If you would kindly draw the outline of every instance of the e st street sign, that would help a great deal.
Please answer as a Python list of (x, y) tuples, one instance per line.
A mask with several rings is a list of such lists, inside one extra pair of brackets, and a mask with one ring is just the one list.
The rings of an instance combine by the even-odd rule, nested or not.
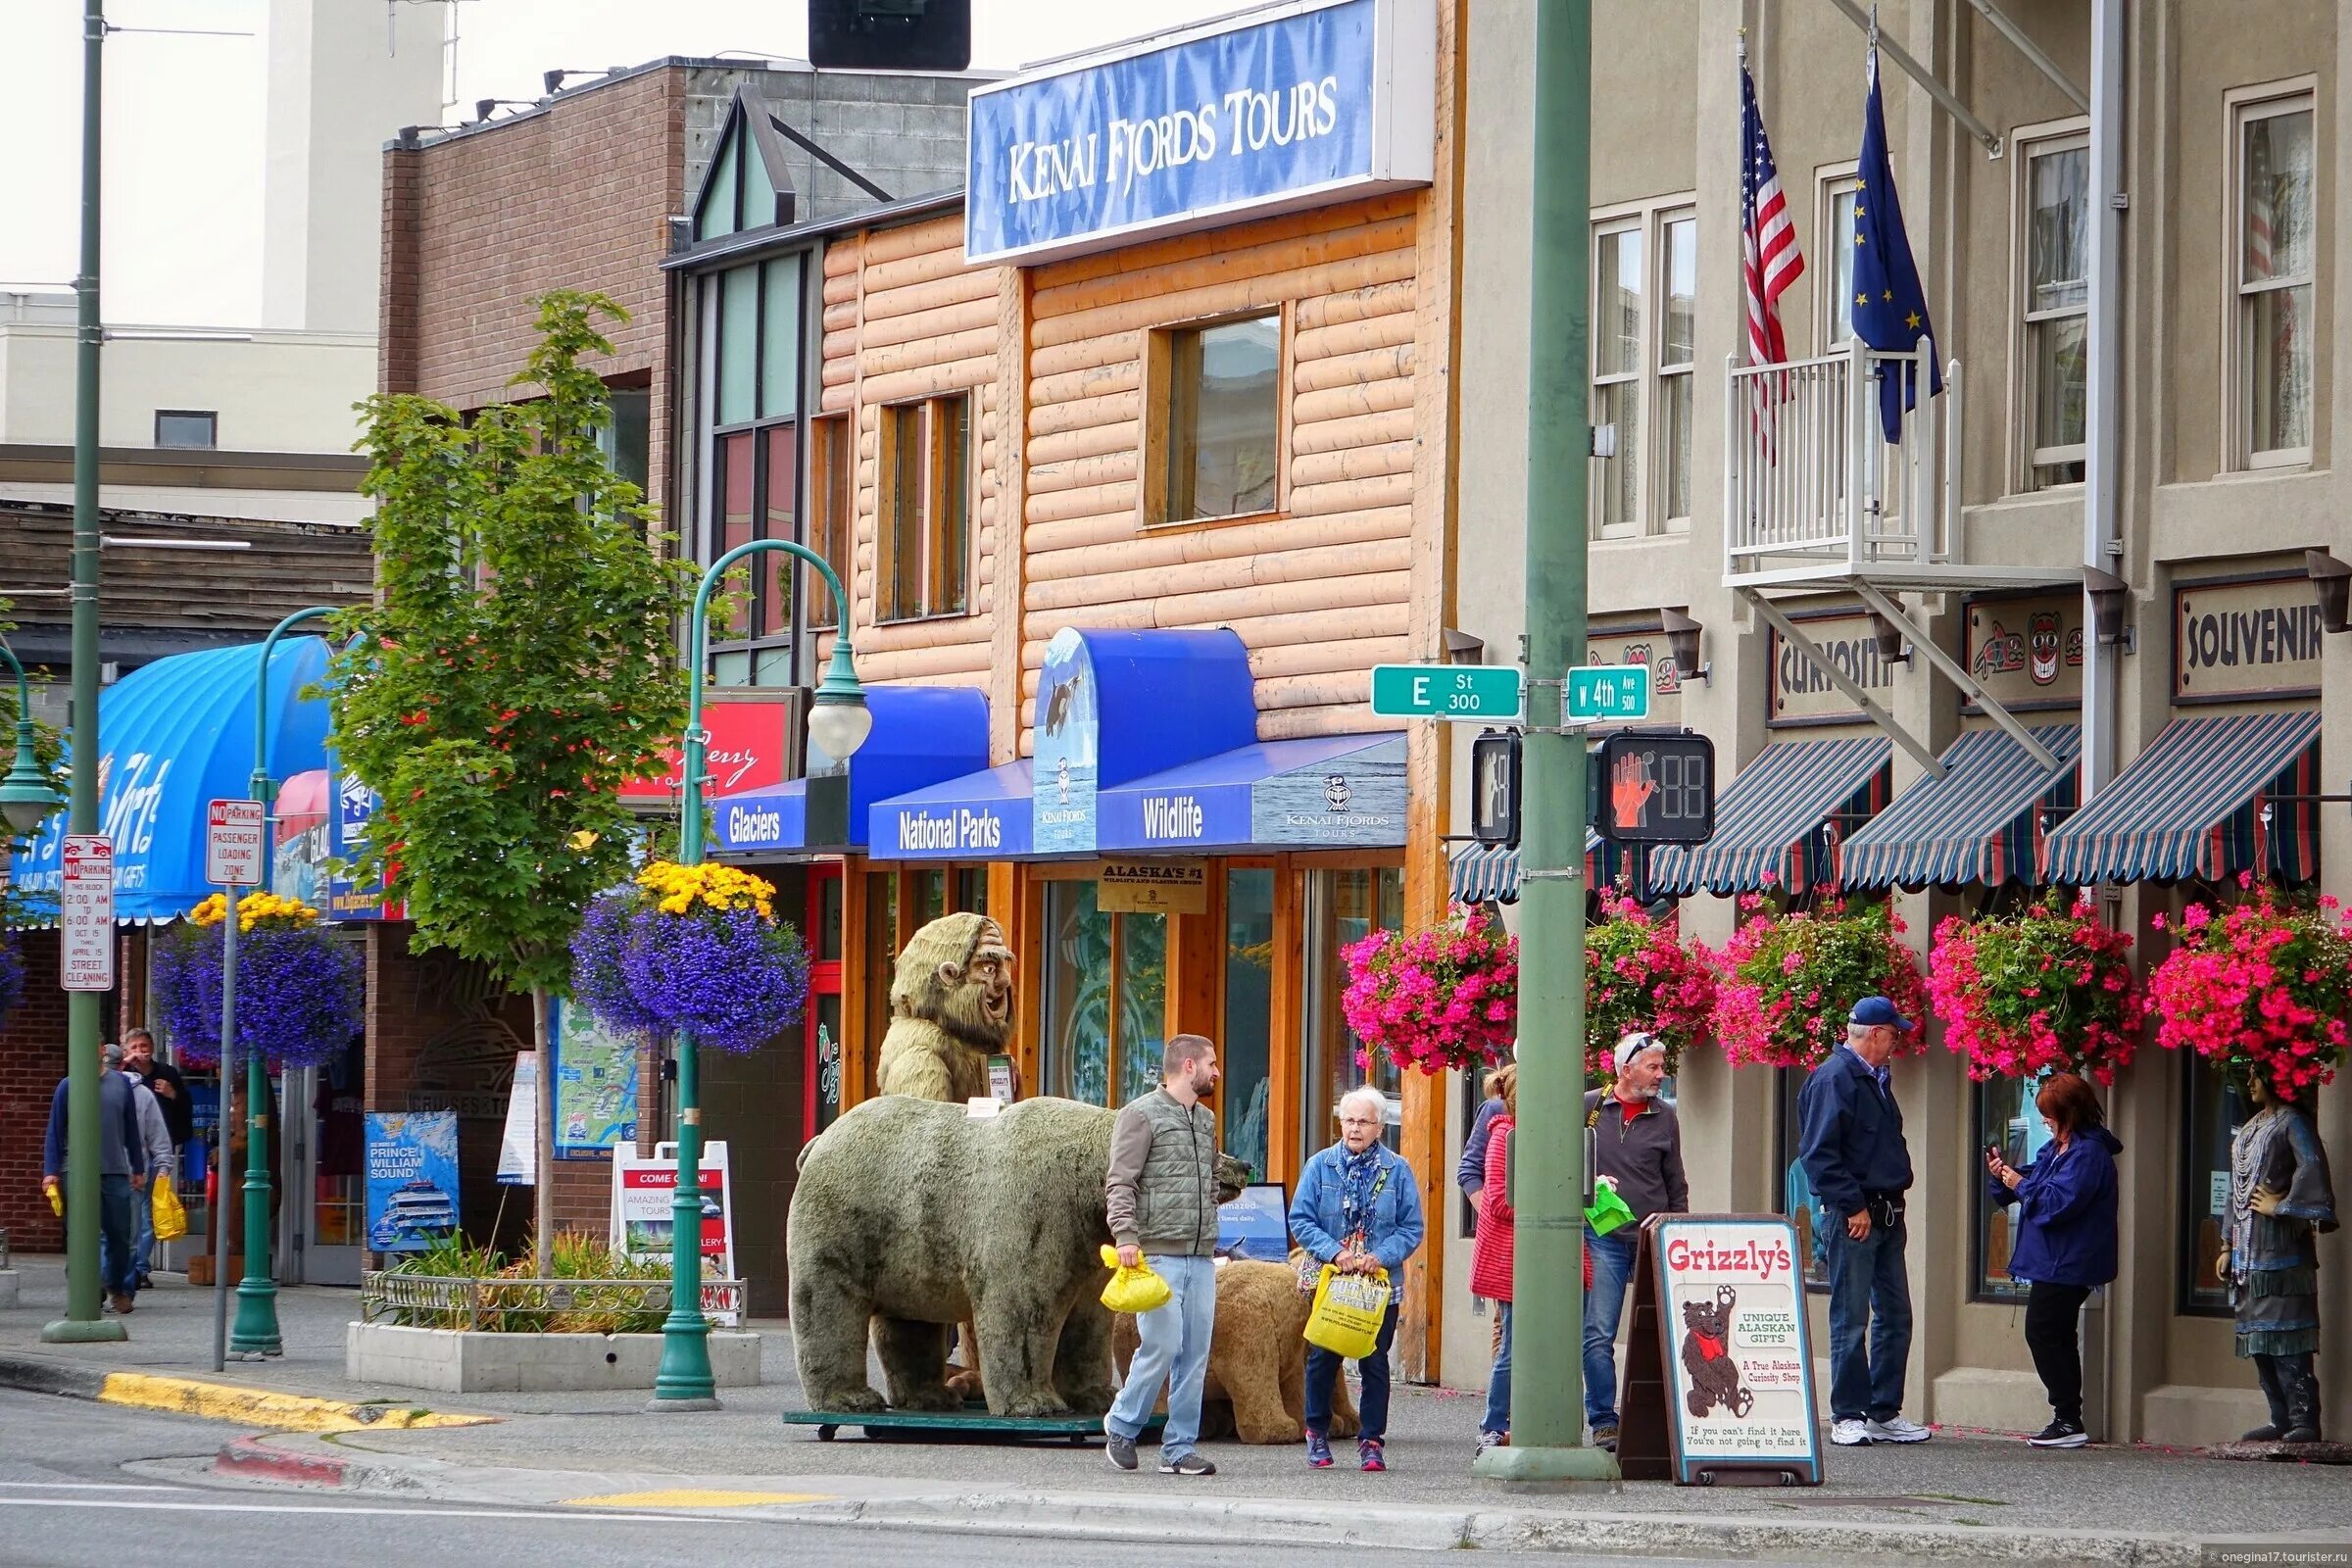
[(1521, 676), (1515, 666), (1437, 665), (1376, 665), (1371, 670), (1371, 707), (1376, 715), (1498, 724), (1516, 723), (1522, 715)]

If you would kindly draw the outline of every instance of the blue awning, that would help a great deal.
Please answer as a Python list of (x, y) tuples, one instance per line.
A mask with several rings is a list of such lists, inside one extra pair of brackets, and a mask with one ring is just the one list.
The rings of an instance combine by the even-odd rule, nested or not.
[[(171, 657), (141, 667), (102, 690), (99, 706), (100, 828), (114, 838), (117, 917), (126, 923), (171, 921), (215, 891), (204, 879), (208, 802), (214, 800), (249, 797), (260, 644), (250, 644)], [(325, 676), (328, 647), (322, 638), (281, 639), (269, 671), (270, 771), (275, 780), (326, 766), (327, 704), (298, 694)], [(10, 864), (15, 885), (54, 909), (66, 814), (61, 810)]]
[(999, 860), (1029, 857), (1032, 852), (1032, 762), (1021, 760), (877, 802), (870, 808), (868, 853), (875, 859)]
[(1405, 842), (1405, 741), (1401, 734), (1361, 734), (1252, 743), (1097, 793), (1097, 844), (1103, 851), (1351, 848), (1400, 848)]
[(1838, 837), (1857, 820), (1866, 819), (1885, 802), (1891, 746), (1885, 735), (1831, 740), (1779, 740), (1768, 744), (1717, 798), (1714, 837), (1701, 846), (1661, 848), (1652, 858), (1653, 883), (1659, 891), (1688, 894), (1703, 889), (1721, 896), (1755, 891), (1776, 883), (1789, 893), (1837, 885)]
[(2314, 795), (2321, 715), (2317, 709), (2285, 709), (2263, 712), (2178, 718), (2169, 723), (2144, 752), (2046, 840), (2043, 880), (2067, 886), (2201, 877), (2217, 880), (2237, 871), (2260, 868), (2294, 882), (2312, 874), (2311, 812), (2289, 810), (2275, 825), (2262, 820), (2265, 795)]
[[(1520, 890), (1521, 849), (1514, 847), (1471, 844), (1456, 852), (1449, 864), (1449, 898), (1453, 904), (1517, 903)], [(1590, 827), (1586, 837), (1587, 858), (1585, 871), (1589, 890), (1611, 878), (1607, 867), (1615, 848)]]
[(1995, 887), (2011, 879), (2032, 882), (2036, 876), (2041, 806), (2070, 806), (2073, 799), (2082, 737), (2078, 725), (2064, 724), (2033, 728), (2030, 733), (2060, 760), (2054, 771), (2035, 760), (2016, 739), (1998, 728), (1963, 733), (1941, 757), (1947, 770), (1941, 779), (1922, 777), (1845, 843), (1839, 883), (1848, 888), (1919, 887), (1975, 883)]
[(808, 776), (773, 788), (723, 797), (710, 802), (715, 855), (747, 855), (856, 850), (865, 846), (870, 806), (875, 802), (984, 767), (988, 757), (988, 709), (984, 692), (968, 688), (877, 685), (864, 688), (873, 722), (870, 735), (846, 765), (832, 760), (810, 740)]

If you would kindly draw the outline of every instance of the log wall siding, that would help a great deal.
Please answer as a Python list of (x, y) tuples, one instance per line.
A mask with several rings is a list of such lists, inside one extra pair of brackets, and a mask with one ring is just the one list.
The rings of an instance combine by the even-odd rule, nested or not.
[[(1026, 754), (1045, 644), (1062, 627), (1232, 627), (1249, 646), (1262, 738), (1307, 736), (1389, 727), (1367, 711), (1370, 665), (1409, 658), (1415, 511), (1434, 498), (1416, 492), (1415, 361), (1423, 317), (1417, 199), (1408, 192), (1135, 246), (1031, 270), (1020, 644), (1020, 750)], [(1236, 522), (1144, 526), (1141, 494), (1149, 416), (1144, 388), (1150, 333), (1170, 325), (1271, 308), (1284, 313), (1282, 469), (1276, 513)]]

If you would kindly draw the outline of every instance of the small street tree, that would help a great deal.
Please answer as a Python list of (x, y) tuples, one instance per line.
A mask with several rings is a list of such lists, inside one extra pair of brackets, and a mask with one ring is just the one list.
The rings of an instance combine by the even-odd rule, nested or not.
[[(540, 390), (532, 400), (485, 408), (466, 421), (450, 407), (418, 395), (378, 395), (365, 403), (377, 600), (340, 617), (332, 683), (333, 739), (343, 765), (382, 797), (356, 857), (359, 871), (383, 874), (415, 923), (414, 950), (446, 949), (486, 965), (508, 988), (531, 994), (537, 1050), (546, 1062), (550, 996), (569, 993), (569, 944), (593, 897), (628, 876), (630, 816), (618, 798), (623, 781), (659, 770), (685, 718), (685, 681), (675, 652), (674, 627), (689, 604), (690, 566), (667, 556), (641, 490), (616, 475), (598, 444), (610, 400), (583, 357), (612, 352), (598, 321), (626, 316), (604, 295), (558, 291), (538, 301), (541, 341), (513, 384)], [(535, 1193), (536, 1264), (544, 1278), (551, 1236), (552, 1074), (542, 1071), (535, 1108), (540, 1176)]]

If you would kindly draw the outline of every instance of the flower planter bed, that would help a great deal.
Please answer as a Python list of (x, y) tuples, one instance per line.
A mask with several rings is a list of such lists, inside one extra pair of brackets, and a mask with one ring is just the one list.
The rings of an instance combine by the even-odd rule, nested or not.
[[(355, 1381), (451, 1393), (625, 1392), (652, 1389), (663, 1344), (661, 1332), (565, 1331), (561, 1325), (618, 1313), (636, 1321), (667, 1311), (667, 1281), (477, 1279), (370, 1273), (364, 1280), (361, 1319), (347, 1328), (346, 1376)], [(760, 1383), (760, 1335), (713, 1328), (708, 1340), (714, 1379), (720, 1387), (747, 1387)], [(705, 1311), (740, 1311), (745, 1293), (742, 1281), (706, 1281)], [(476, 1326), (440, 1327), (403, 1319)]]

